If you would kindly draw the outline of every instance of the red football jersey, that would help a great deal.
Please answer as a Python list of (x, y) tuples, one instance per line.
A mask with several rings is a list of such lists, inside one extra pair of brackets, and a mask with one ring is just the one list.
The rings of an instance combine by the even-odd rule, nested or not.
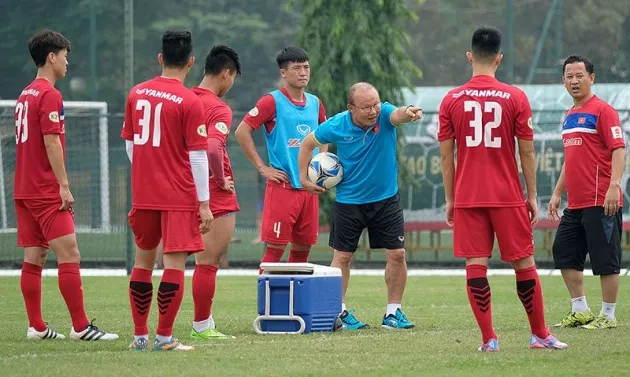
[[(269, 134), (274, 129), (276, 115), (275, 113), (276, 109), (275, 100), (271, 94), (267, 94), (259, 99), (254, 108), (250, 110), (243, 120), (247, 124), (254, 129), (258, 129), (263, 125), (265, 125), (266, 130)], [(320, 99), (319, 116), (319, 124), (323, 123), (326, 119), (325, 107)], [(284, 87), (279, 90), (295, 105), (300, 106), (305, 105), (305, 102), (299, 102), (292, 99)]]
[(459, 208), (521, 206), (524, 202), (524, 197), (515, 156), (516, 146), (515, 138), (533, 141), (532, 111), (525, 93), (516, 87), (502, 83), (493, 77), (487, 76), (476, 76), (464, 85), (450, 91), (444, 98), (440, 106), (438, 140), (442, 141), (452, 138), (456, 138), (457, 158), (454, 187), (454, 207)]
[[(231, 177), (234, 181), (234, 177), (229, 157), (226, 150), (227, 140), (230, 132), (232, 121), (232, 111), (230, 107), (211, 91), (200, 87), (192, 87), (193, 92), (199, 96), (203, 104), (205, 117), (205, 122), (207, 129), (208, 139), (215, 139), (220, 141), (223, 147), (223, 169), (224, 177)], [(211, 175), (210, 183), (211, 187), (216, 186), (216, 182)]]
[(136, 85), (130, 92), (127, 101), (124, 123), (121, 138), (134, 142), (132, 168), (132, 193), (133, 207), (139, 209), (172, 210), (188, 211), (198, 209), (198, 200), (189, 158), (189, 150), (207, 150), (207, 134), (201, 100), (177, 79), (158, 77)]
[[(612, 169), (612, 151), (618, 148), (625, 148), (625, 143), (618, 113), (612, 107), (598, 97), (594, 96), (578, 109), (571, 108), (567, 113), (563, 125), (562, 135), (565, 154), (565, 179), (568, 201), (568, 208), (575, 209), (597, 206), (603, 206), (605, 196), (610, 184)], [(623, 205), (623, 196), (620, 191), (619, 205)]]
[(46, 198), (59, 198), (59, 185), (49, 161), (44, 141), (44, 135), (51, 134), (59, 134), (65, 161), (65, 131), (63, 101), (61, 93), (46, 79), (38, 78), (23, 90), (17, 101), (14, 116), (16, 128), (16, 168), (14, 180), (14, 199)]

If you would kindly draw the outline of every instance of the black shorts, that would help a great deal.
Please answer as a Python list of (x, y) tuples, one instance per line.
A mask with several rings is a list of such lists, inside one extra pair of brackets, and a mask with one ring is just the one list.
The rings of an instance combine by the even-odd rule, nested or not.
[(552, 248), (555, 268), (560, 269), (568, 268), (583, 271), (586, 255), (589, 253), (593, 275), (604, 275), (619, 274), (621, 261), (622, 211), (620, 208), (614, 216), (605, 216), (603, 207), (590, 207), (582, 209), (565, 209), (558, 228)]
[(404, 217), (398, 193), (392, 197), (377, 202), (365, 204), (346, 204), (335, 202), (330, 233), (329, 246), (339, 251), (352, 252), (356, 251), (360, 237), (364, 229), (368, 229), (370, 249), (386, 249), (395, 250), (404, 248)]

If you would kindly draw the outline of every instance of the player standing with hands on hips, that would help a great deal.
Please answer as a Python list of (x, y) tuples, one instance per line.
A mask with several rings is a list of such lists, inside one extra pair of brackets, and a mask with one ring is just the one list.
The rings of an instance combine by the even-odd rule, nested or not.
[(385, 270), (385, 277), (388, 293), (388, 303), (381, 327), (393, 329), (407, 329), (415, 327), (402, 311), (401, 304), (407, 278), (404, 242), (404, 219), (398, 191), (397, 134), (395, 126), (421, 119), (422, 109), (415, 106), (398, 107), (386, 102), (381, 102), (377, 89), (369, 83), (362, 82), (351, 86), (347, 96), (348, 109), (327, 120), (305, 139), (301, 146), (298, 159), (301, 186), (313, 193), (320, 193), (326, 190), (307, 180), (308, 166), (314, 150), (319, 145), (333, 143), (337, 144), (337, 153), (344, 170), (343, 180), (336, 186), (336, 196), (329, 245), (335, 250), (331, 266), (340, 268), (342, 272), (342, 311), (340, 318), (345, 329), (364, 329), (368, 325), (360, 321), (346, 307), (345, 298), (350, 276), (350, 265), (360, 237), (364, 229), (368, 229), (371, 249), (383, 248), (387, 250), (387, 262)]
[[(620, 182), (625, 169), (625, 143), (619, 117), (614, 108), (593, 94), (591, 88), (595, 78), (593, 64), (586, 58), (573, 55), (564, 62), (563, 71), (564, 85), (574, 101), (573, 107), (567, 112), (563, 126), (562, 133), (565, 155), (564, 165), (548, 207), (548, 215), (553, 220), (559, 220), (557, 212), (565, 189), (568, 197), (568, 206), (560, 220), (552, 249), (555, 267), (560, 270), (572, 300), (572, 309), (556, 327), (579, 327), (590, 329), (605, 329), (617, 327), (615, 308), (619, 285), (622, 227), (622, 199)], [(593, 275), (600, 275), (602, 292), (602, 305), (600, 313), (596, 318), (589, 308), (585, 297), (583, 273), (586, 254), (590, 255)]]
[[(495, 234), (498, 240), (502, 261), (511, 263), (516, 273), (516, 290), (529, 319), (531, 331), (530, 349), (565, 349), (567, 345), (557, 340), (547, 329), (545, 322), (543, 295), (534, 260), (533, 228), (538, 221), (534, 142), (531, 107), (524, 92), (516, 87), (499, 82), (494, 76), (502, 59), (500, 30), (484, 26), (474, 32), (467, 57), (472, 65), (472, 78), (466, 84), (450, 91), (440, 104), (438, 140), (440, 144), (441, 162), (446, 204), (446, 222), (454, 228), (454, 255), (466, 259), (466, 287), (470, 304), (482, 334), (482, 343), (479, 352), (499, 352), (499, 342), (492, 323), (491, 292), (487, 277), (488, 262), (492, 254)], [(515, 138), (518, 138), (518, 148), (527, 189), (527, 198), (524, 202), (515, 154)], [(457, 169), (454, 160), (455, 144), (457, 144)]]
[(129, 224), (134, 233), (136, 246), (135, 262), (130, 279), (129, 295), (134, 328), (134, 341), (130, 346), (131, 350), (141, 351), (147, 349), (149, 332), (147, 324), (153, 293), (152, 272), (156, 257), (158, 245), (162, 239), (164, 269), (157, 295), (159, 311), (154, 347), (155, 351), (191, 351), (193, 347), (181, 344), (173, 335), (173, 326), (184, 296), (184, 273), (186, 260), (189, 255), (205, 250), (202, 235), (209, 231), (213, 217), (209, 207), (209, 168), (207, 154), (208, 143), (203, 104), (200, 98), (182, 83), (194, 63), (192, 35), (187, 31), (167, 31), (162, 37), (162, 52), (157, 56), (162, 69), (162, 75), (137, 85), (131, 90), (127, 99), (124, 124), (121, 137), (126, 140), (127, 152), (132, 165), (132, 208), (129, 214)]

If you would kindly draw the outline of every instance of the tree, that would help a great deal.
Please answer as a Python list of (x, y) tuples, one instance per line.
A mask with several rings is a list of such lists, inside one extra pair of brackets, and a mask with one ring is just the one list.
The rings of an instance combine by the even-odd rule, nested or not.
[[(310, 88), (324, 103), (330, 115), (346, 109), (346, 93), (351, 85), (360, 81), (371, 82), (379, 91), (381, 100), (400, 105), (402, 99), (401, 90), (406, 87), (412, 87), (422, 74), (420, 70), (409, 57), (409, 52), (413, 47), (404, 28), (405, 22), (417, 20), (417, 16), (409, 9), (405, 0), (309, 0), (300, 1), (290, 0), (288, 4), (297, 7), (302, 17), (297, 43), (306, 49), (309, 54), (312, 77)], [(326, 223), (328, 212), (325, 208), (330, 206), (332, 198), (329, 194), (322, 198), (322, 222)], [(403, 133), (398, 131), (400, 141)], [(400, 170), (405, 169), (401, 163)]]

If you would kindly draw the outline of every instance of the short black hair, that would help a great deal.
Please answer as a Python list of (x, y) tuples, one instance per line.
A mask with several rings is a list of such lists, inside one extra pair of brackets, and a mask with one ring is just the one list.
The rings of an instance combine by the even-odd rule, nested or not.
[(477, 29), (472, 36), (471, 47), (472, 53), (475, 58), (483, 62), (488, 62), (496, 58), (496, 56), (500, 53), (502, 38), (501, 32), (496, 28), (488, 26), (482, 26)]
[(47, 58), (50, 53), (58, 54), (60, 51), (65, 49), (69, 52), (71, 48), (71, 42), (60, 33), (49, 29), (43, 29), (28, 40), (28, 49), (33, 60), (37, 67), (41, 67), (45, 65)]
[(568, 64), (579, 63), (584, 63), (586, 70), (589, 74), (593, 74), (594, 72), (594, 66), (592, 62), (587, 58), (579, 55), (571, 55), (564, 61), (563, 65), (562, 74), (564, 75), (566, 67)]
[(168, 67), (177, 68), (183, 68), (188, 62), (192, 54), (193, 49), (192, 34), (188, 31), (176, 31), (170, 30), (165, 32), (162, 38), (162, 52), (164, 65)]
[(289, 63), (303, 63), (309, 61), (309, 57), (305, 50), (301, 48), (292, 46), (285, 48), (277, 55), (276, 60), (277, 64), (280, 69), (286, 69)]
[(230, 47), (226, 45), (217, 45), (212, 48), (205, 59), (204, 73), (207, 75), (211, 75), (215, 76), (220, 74), (223, 70), (227, 69), (236, 71), (238, 76), (242, 74), (242, 68), (238, 54)]

